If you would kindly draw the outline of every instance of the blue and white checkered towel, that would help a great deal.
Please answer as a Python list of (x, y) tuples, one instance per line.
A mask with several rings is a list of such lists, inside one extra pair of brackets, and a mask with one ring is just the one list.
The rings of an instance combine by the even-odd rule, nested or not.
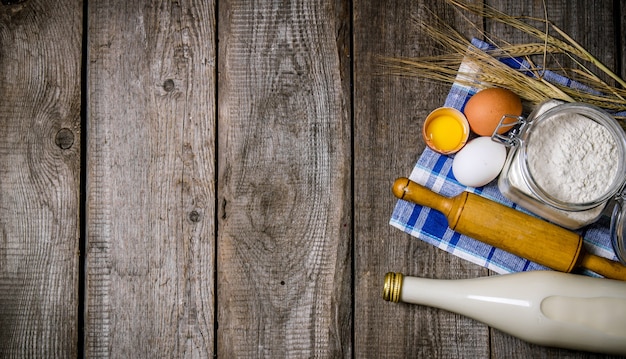
[[(448, 223), (444, 215), (437, 211), (401, 200), (398, 200), (390, 220), (390, 224), (422, 240), (448, 252), (501, 274), (522, 271), (546, 269), (547, 268), (478, 241), (454, 231), (448, 227)], [(455, 196), (463, 191), (468, 191), (517, 209), (516, 205), (504, 197), (498, 189), (496, 180), (481, 188), (466, 187), (457, 182), (452, 173), (452, 157), (441, 155), (426, 148), (419, 158), (409, 177), (412, 180), (436, 192), (449, 197)], [(603, 217), (597, 222), (578, 231), (584, 236), (585, 247), (588, 252), (604, 257), (617, 260), (610, 241), (609, 218)], [(454, 82), (443, 106), (463, 110), (466, 102), (479, 89)], [(544, 77), (561, 84), (573, 87), (581, 85), (559, 75), (546, 70)], [(513, 68), (523, 68), (530, 65), (522, 60), (507, 59), (505, 63)], [(491, 45), (474, 38), (471, 43), (482, 50), (487, 49)], [(469, 64), (462, 63), (458, 73), (473, 72)], [(589, 271), (584, 270), (583, 274), (595, 275)], [(504, 231), (501, 236), (507, 236)]]

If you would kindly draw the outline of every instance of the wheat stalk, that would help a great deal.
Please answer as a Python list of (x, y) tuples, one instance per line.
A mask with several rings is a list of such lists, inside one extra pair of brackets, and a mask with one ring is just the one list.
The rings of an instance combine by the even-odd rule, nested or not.
[[(500, 22), (513, 27), (537, 38), (545, 41), (545, 43), (560, 48), (564, 52), (578, 57), (584, 61), (591, 63), (597, 67), (617, 82), (626, 89), (626, 82), (613, 72), (566, 33), (554, 24), (545, 19), (530, 17), (519, 17), (508, 15), (489, 6), (482, 7), (459, 0), (446, 0), (450, 3), (460, 8), (467, 10), (480, 16)], [(521, 20), (523, 18), (544, 23), (554, 30), (566, 40), (566, 42), (548, 34), (547, 31), (542, 31)]]
[[(494, 50), (483, 51), (472, 46), (468, 40), (435, 14), (430, 12), (434, 25), (413, 19), (420, 28), (449, 52), (441, 55), (412, 58), (382, 58), (388, 74), (400, 76), (417, 76), (433, 81), (451, 83), (455, 82), (479, 88), (496, 87), (505, 87), (517, 93), (524, 99), (534, 104), (549, 98), (559, 99), (570, 102), (586, 102), (612, 111), (626, 111), (626, 82), (610, 70), (564, 32), (546, 19), (514, 17), (487, 6), (481, 7), (458, 0), (446, 0), (460, 9), (504, 23), (532, 35), (543, 43), (505, 44), (498, 45), (491, 39), (490, 35), (479, 30), (482, 35), (497, 46)], [(537, 55), (551, 56), (559, 54), (572, 59), (580, 69), (564, 68), (546, 68), (545, 64), (541, 68), (534, 65), (529, 56)], [(542, 77), (545, 69), (571, 78), (597, 92), (588, 92), (548, 82)], [(502, 63), (499, 58), (521, 58), (525, 58), (532, 67), (521, 70), (514, 69)], [(603, 81), (584, 64), (592, 64), (617, 82), (622, 88), (609, 85)], [(459, 68), (463, 60), (475, 69), (477, 73), (461, 73)], [(545, 24), (546, 30), (539, 30), (521, 19), (536, 21)], [(548, 28), (554, 29), (565, 41), (548, 34)], [(526, 70), (534, 73), (534, 77), (525, 75)], [(623, 122), (626, 118), (615, 117)]]

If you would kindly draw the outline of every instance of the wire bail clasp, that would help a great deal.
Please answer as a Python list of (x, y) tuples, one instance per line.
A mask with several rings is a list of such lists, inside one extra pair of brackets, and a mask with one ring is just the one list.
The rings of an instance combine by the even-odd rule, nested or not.
[[(522, 116), (507, 115), (503, 115), (495, 129), (491, 137), (493, 141), (499, 142), (503, 144), (507, 147), (514, 147), (519, 145), (521, 141), (520, 137), (529, 122), (527, 119)], [(507, 129), (507, 131), (502, 134), (497, 133), (502, 129)], [(506, 121), (508, 119), (515, 119), (511, 122)]]

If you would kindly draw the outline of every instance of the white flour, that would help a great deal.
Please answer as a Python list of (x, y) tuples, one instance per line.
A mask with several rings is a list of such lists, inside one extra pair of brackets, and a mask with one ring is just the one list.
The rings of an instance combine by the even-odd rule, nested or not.
[(537, 124), (528, 140), (527, 153), (529, 171), (537, 183), (544, 191), (562, 202), (577, 203), (591, 202), (604, 195), (615, 178), (617, 169), (618, 153), (617, 145), (614, 138), (606, 128), (592, 120), (577, 114), (561, 114), (545, 120)]

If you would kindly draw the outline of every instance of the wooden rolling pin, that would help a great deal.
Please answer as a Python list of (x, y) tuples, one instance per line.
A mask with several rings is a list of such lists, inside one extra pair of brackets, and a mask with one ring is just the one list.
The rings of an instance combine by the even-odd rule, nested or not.
[(626, 281), (626, 266), (614, 261), (584, 252), (582, 237), (576, 233), (472, 193), (464, 192), (452, 198), (442, 196), (406, 178), (398, 178), (393, 185), (393, 193), (397, 198), (435, 209), (445, 215), (451, 229), (487, 244), (561, 272), (569, 272), (578, 267), (582, 267), (608, 278)]

